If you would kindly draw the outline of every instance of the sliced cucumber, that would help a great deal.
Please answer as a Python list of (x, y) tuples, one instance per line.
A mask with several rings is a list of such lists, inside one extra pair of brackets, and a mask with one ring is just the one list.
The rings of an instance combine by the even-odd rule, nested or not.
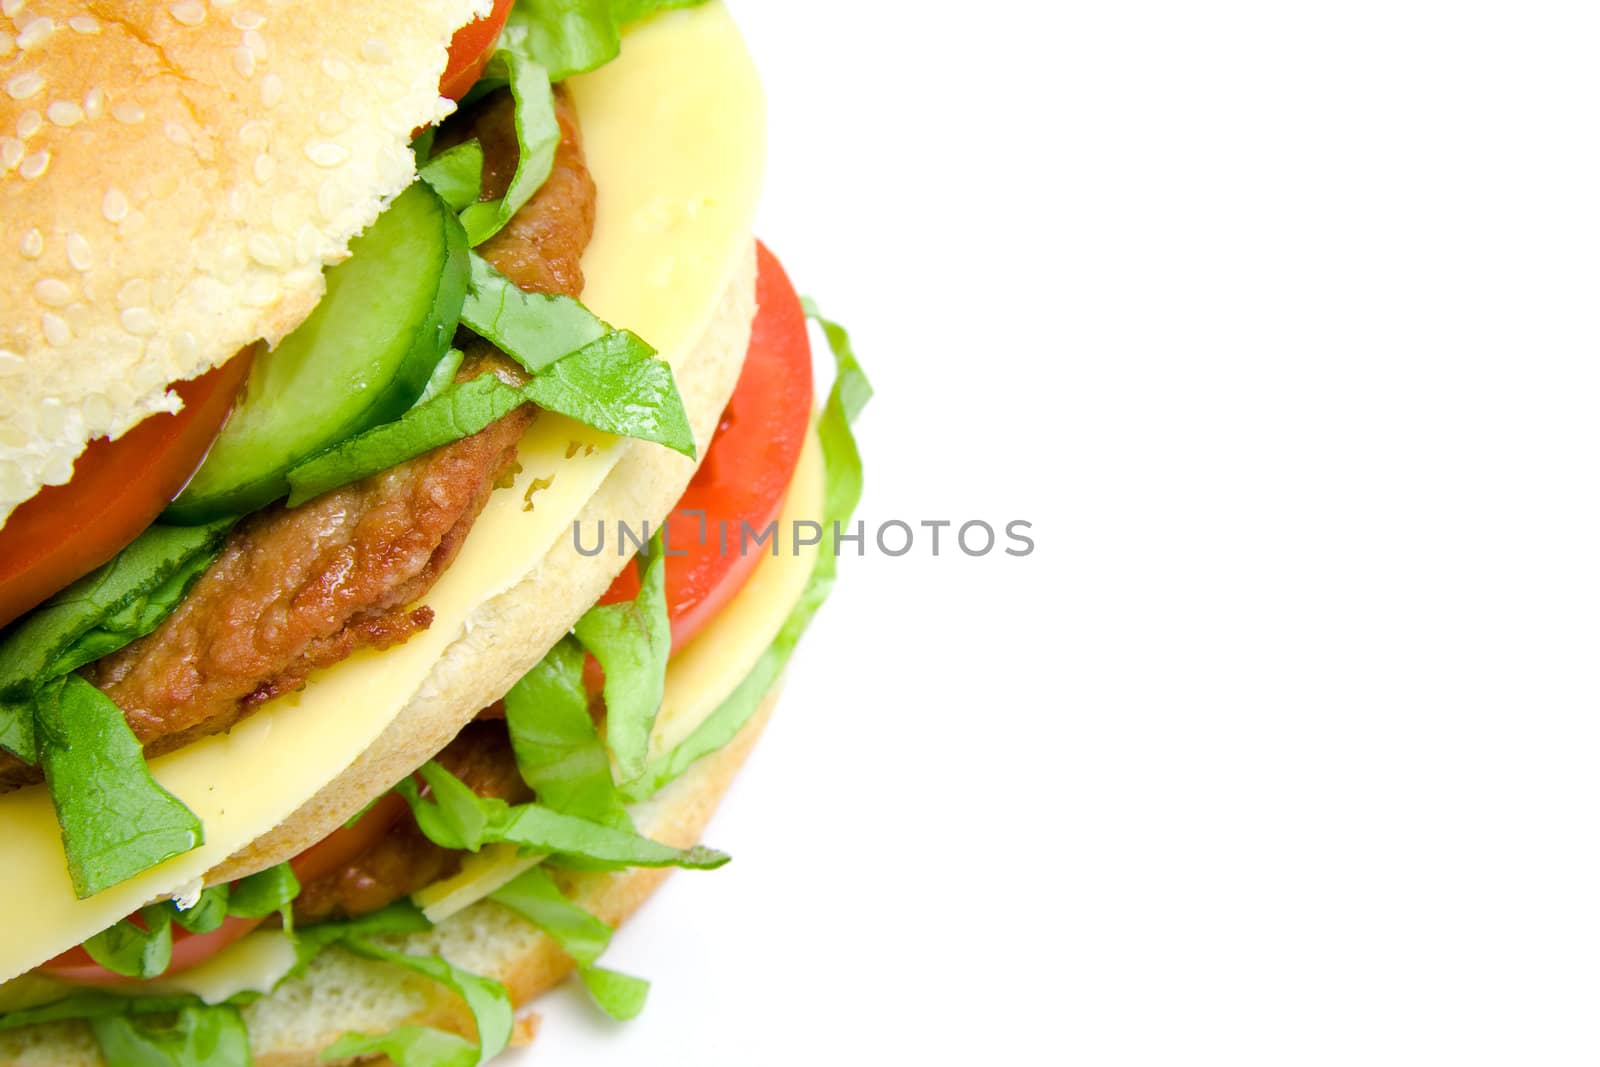
[(418, 399), (451, 341), (466, 295), (469, 271), (467, 238), (457, 217), (426, 184), (417, 181), (397, 198), (372, 226), (352, 242), (350, 258), (326, 271), (327, 292), (309, 319), (275, 349), (256, 358), (240, 402), (197, 473), (166, 513), (169, 522), (192, 523), (254, 511), (288, 493), (287, 470), (351, 436), (401, 415)]

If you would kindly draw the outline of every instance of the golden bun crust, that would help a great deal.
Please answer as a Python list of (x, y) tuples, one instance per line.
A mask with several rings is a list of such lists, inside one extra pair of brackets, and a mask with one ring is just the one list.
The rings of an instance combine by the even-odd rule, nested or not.
[[(292, 857), (331, 833), (370, 801), (437, 753), (484, 707), (498, 699), (562, 637), (607, 588), (625, 562), (612, 552), (583, 557), (565, 536), (520, 583), (480, 607), (400, 714), (360, 758), (279, 826), (206, 875), (208, 885), (234, 880)], [(755, 262), (752, 242), (696, 348), (674, 366), (674, 375), (702, 456), (742, 370), (755, 310)], [(577, 519), (585, 529), (603, 522), (657, 523), (680, 498), (696, 468), (696, 462), (652, 443), (630, 442), (623, 456)]]
[(178, 406), (167, 386), (215, 367), (260, 338), (273, 344), (307, 316), (323, 292), (322, 268), (347, 254), (347, 245), (414, 176), (410, 134), (453, 109), (436, 91), (452, 32), (489, 6), (487, 0), (422, 0), (402, 5), (375, 0), (102, 0), (10, 0), (0, 8), (0, 278), (8, 309), (0, 319), (0, 525), (19, 502), (70, 477), (74, 459), (93, 437), (119, 436), (145, 417)]
[[(475, 1032), (470, 1015), (455, 994), (406, 970), (330, 948), (316, 959), (305, 974), (284, 984), (272, 994), (243, 1009), (257, 1067), (310, 1067), (327, 1063), (319, 1053), (345, 1032), (384, 1033), (404, 1025), (428, 1025), (470, 1036)], [(551, 939), (505, 907), (486, 900), (470, 907), (428, 932), (387, 942), (408, 952), (441, 956), (475, 973), (496, 979), (506, 985), (517, 1004), (524, 1005), (561, 981), (574, 966)], [(640, 832), (679, 848), (697, 843), (720, 800), (759, 737), (778, 699), (774, 688), (759, 711), (728, 746), (702, 759), (649, 803), (634, 811)], [(18, 1067), (104, 1067), (86, 1025), (55, 1024), (0, 1035), (0, 1061)], [(632, 915), (670, 872), (637, 869), (618, 873), (574, 875), (563, 888), (579, 904), (614, 927)], [(530, 1039), (537, 1021), (525, 1017), (517, 1037), (523, 1043)]]

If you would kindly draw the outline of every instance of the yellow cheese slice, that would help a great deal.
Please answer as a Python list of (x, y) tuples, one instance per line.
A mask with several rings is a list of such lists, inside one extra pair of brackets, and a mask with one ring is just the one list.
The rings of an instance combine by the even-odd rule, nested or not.
[[(736, 596), (669, 662), (663, 701), (650, 741), (653, 756), (668, 752), (693, 732), (742, 682), (774, 639), (799, 599), (813, 569), (818, 549), (813, 545), (796, 545), (792, 537), (797, 521), (820, 522), (823, 504), (823, 469), (820, 447), (814, 432), (807, 439), (779, 520), (775, 554), (764, 557)], [(412, 896), (430, 920), (437, 924), (494, 892), (543, 858), (518, 856), (514, 848), (497, 844), (468, 859), (457, 874)]]
[(297, 955), (293, 940), (280, 929), (255, 931), (203, 963), (173, 977), (145, 983), (138, 988), (138, 994), (192, 993), (208, 1004), (218, 1004), (242, 992), (270, 993), (297, 964)]
[[(537, 421), (520, 448), (521, 471), (513, 488), (494, 493), (455, 562), (425, 600), (436, 614), (432, 627), (395, 650), (360, 654), (314, 677), (303, 693), (274, 702), (226, 735), (207, 739), (151, 763), (157, 778), (202, 818), (206, 844), (84, 902), (73, 896), (50, 799), (41, 787), (0, 796), (0, 869), (6, 872), (7, 899), (19, 902), (26, 914), (0, 925), (0, 981), (15, 976), (110, 925), (139, 906), (184, 886), (286, 818), (371, 744), (423, 683), (442, 651), (460, 635), (475, 608), (532, 572), (614, 466), (624, 444), (563, 419), (547, 415)], [(631, 328), (674, 362), (693, 351), (740, 257), (746, 256), (764, 157), (764, 116), (759, 84), (737, 30), (720, 3), (652, 19), (627, 36), (621, 59), (573, 84), (591, 169), (600, 190), (595, 237), (584, 258), (586, 304), (606, 321)], [(523, 503), (535, 479), (550, 479), (530, 512)]]

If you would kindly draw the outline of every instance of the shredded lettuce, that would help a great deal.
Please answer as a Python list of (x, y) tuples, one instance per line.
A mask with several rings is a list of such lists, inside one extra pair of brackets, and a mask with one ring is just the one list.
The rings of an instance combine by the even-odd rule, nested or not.
[(461, 349), (450, 347), (434, 369), (424, 390), (413, 407), (433, 399), (452, 384), (464, 360), (464, 354)]
[(490, 898), (517, 912), (553, 938), (578, 966), (580, 976), (598, 1006), (614, 1019), (624, 1020), (636, 1017), (643, 1007), (650, 985), (645, 980), (596, 966), (596, 962), (608, 946), (613, 932), (608, 925), (563, 895), (547, 869), (536, 866), (492, 894)]
[(159, 904), (141, 909), (139, 914), (144, 926), (137, 924), (129, 917), (84, 942), (83, 947), (94, 960), (106, 969), (125, 976), (140, 979), (155, 978), (166, 971), (170, 963), (172, 944), (172, 910)]
[(349, 940), (363, 940), (378, 936), (411, 934), (431, 929), (433, 924), (409, 901), (402, 900), (377, 911), (350, 919), (325, 922), (300, 930), (295, 939), (295, 948), (298, 958), (295, 973), (302, 973), (307, 965), (327, 947)]
[(504, 45), (526, 52), (549, 70), (551, 79), (557, 81), (604, 66), (620, 53), (620, 29), (623, 25), (662, 10), (696, 6), (705, 0), (518, 0), (509, 18), (502, 39)]
[[(631, 801), (644, 800), (678, 777), (697, 760), (727, 745), (759, 708), (763, 699), (778, 679), (814, 615), (833, 587), (837, 568), (837, 546), (825, 543), (802, 595), (773, 642), (739, 686), (683, 742), (652, 765), (641, 779), (625, 784), (624, 791)], [(872, 388), (852, 349), (848, 334), (841, 327), (821, 317), (812, 303), (806, 302), (807, 314), (821, 325), (836, 362), (836, 379), (817, 426), (825, 463), (824, 526), (836, 534), (848, 522), (860, 499), (863, 483), (860, 453), (851, 426), (872, 395)]]
[(105, 565), (71, 585), (6, 630), (0, 641), (0, 745), (29, 763), (37, 763), (33, 697), (48, 684), (154, 630), (174, 610), (191, 585), (211, 563), (234, 519), (197, 527), (153, 526)]
[(230, 916), (245, 918), (263, 918), (276, 912), (281, 915), (285, 930), (292, 933), (294, 928), (292, 904), (302, 888), (289, 863), (285, 862), (249, 876), (233, 884), (227, 899), (227, 909)]
[(535, 375), (524, 389), (524, 394), (541, 408), (564, 415), (604, 432), (660, 444), (693, 459), (697, 446), (669, 364), (657, 358), (654, 349), (629, 331), (618, 329), (554, 363)]
[(478, 202), (481, 191), (484, 163), (484, 156), (481, 143), (475, 139), (454, 146), (438, 154), (419, 167), (418, 176), (430, 185), (443, 201), (458, 212)]
[(0, 1032), (56, 1022), (71, 1021), (85, 1021), (117, 1015), (168, 1014), (175, 1013), (187, 1006), (201, 1004), (198, 998), (188, 995), (156, 995), (133, 997), (98, 991), (83, 991), (40, 1006), (0, 1014)]
[(480, 256), (473, 254), (470, 258), (469, 286), (460, 322), (493, 343), (532, 374), (608, 334), (610, 328), (577, 301), (565, 296), (524, 292)]
[(341, 1060), (379, 1055), (387, 1056), (398, 1067), (475, 1067), (480, 1058), (480, 1049), (477, 1044), (453, 1033), (425, 1026), (405, 1026), (383, 1035), (372, 1036), (348, 1032), (322, 1052), (324, 1060)]
[[(499, 982), (470, 973), (439, 957), (411, 955), (391, 949), (361, 937), (347, 937), (340, 943), (348, 950), (366, 957), (394, 964), (417, 972), (451, 989), (465, 1000), (476, 1024), (478, 1035), (475, 1060), (463, 1061), (480, 1065), (495, 1057), (509, 1044), (514, 1022), (514, 1008), (508, 991)], [(370, 1040), (366, 1035), (345, 1035), (352, 1042)], [(434, 1041), (428, 1046), (433, 1049), (448, 1048), (449, 1044)], [(414, 1055), (419, 1050), (414, 1039), (410, 1050)], [(415, 1063), (432, 1065), (425, 1059)]]
[(252, 1063), (247, 1030), (237, 1008), (225, 1005), (210, 1006), (188, 1002), (180, 1007), (171, 1023), (159, 1023), (147, 1017), (130, 1014), (107, 1015), (91, 1019), (90, 1024), (108, 1067), (248, 1067)]
[(663, 697), (666, 668), (672, 647), (665, 592), (665, 559), (659, 530), (639, 558), (640, 590), (636, 600), (592, 608), (579, 619), (574, 631), (579, 641), (594, 655), (605, 672), (606, 741), (625, 782), (644, 774), (650, 735)]
[(622, 829), (634, 829), (612, 778), (609, 757), (588, 710), (588, 694), (583, 681), (585, 651), (575, 638), (564, 637), (504, 698), (507, 725), (521, 775), (545, 806), (559, 812)]
[(192, 908), (180, 909), (172, 900), (165, 903), (172, 913), (172, 920), (189, 932), (199, 934), (209, 933), (220, 927), (229, 915), (229, 885), (223, 884), (204, 889)]
[(553, 811), (536, 803), (512, 806), (497, 798), (479, 796), (442, 766), (431, 761), (419, 771), (433, 793), (424, 799), (412, 778), (403, 779), (396, 787), (411, 806), (420, 829), (431, 841), (450, 849), (476, 852), (489, 843), (509, 843), (529, 854), (554, 854), (581, 860), (585, 867), (611, 870), (632, 867), (682, 867), (692, 869), (714, 869), (728, 862), (728, 855), (700, 846), (684, 850), (672, 848), (625, 830)]
[(470, 205), (460, 215), (471, 246), (477, 246), (499, 231), (548, 179), (560, 140), (560, 129), (555, 113), (551, 79), (544, 67), (530, 55), (518, 49), (502, 47), (491, 58), (479, 85), (508, 84), (515, 103), (513, 123), (518, 145), (518, 162), (511, 181), (504, 195), (494, 200)]
[(202, 844), (204, 837), (200, 820), (152, 777), (139, 744), (117, 705), (83, 678), (71, 674), (36, 697), (36, 720), (41, 762), (57, 814), (69, 871), (77, 896), (83, 899)]

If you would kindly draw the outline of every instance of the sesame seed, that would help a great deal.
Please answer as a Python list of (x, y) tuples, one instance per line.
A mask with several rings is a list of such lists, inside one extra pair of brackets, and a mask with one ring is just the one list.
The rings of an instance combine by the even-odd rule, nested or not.
[(305, 148), (306, 155), (313, 163), (321, 167), (330, 168), (339, 166), (348, 160), (350, 153), (344, 146), (332, 142), (311, 142)]
[(336, 182), (328, 181), (323, 183), (318, 192), (317, 197), (318, 211), (326, 221), (335, 221), (346, 204), (343, 188)]
[(31, 180), (37, 178), (43, 174), (50, 163), (51, 155), (47, 150), (42, 150), (26, 157), (22, 160), (18, 168), (19, 175), (25, 179)]
[(45, 80), (38, 72), (29, 71), (14, 76), (7, 82), (6, 91), (13, 99), (20, 100), (31, 98), (44, 88)]
[(0, 13), (9, 18), (14, 16), (16, 12), (21, 10), (25, 5), (28, 0), (0, 0)]
[(0, 169), (9, 170), (16, 166), (20, 161), (25, 151), (23, 143), (18, 139), (10, 137), (2, 137), (0, 141)]
[(172, 349), (183, 359), (192, 359), (198, 351), (198, 342), (192, 333), (188, 331), (181, 331), (171, 338)]
[(271, 181), (275, 174), (276, 165), (274, 160), (270, 154), (264, 152), (257, 156), (252, 165), (252, 173), (257, 183), (264, 185)]
[(295, 237), (295, 253), (297, 261), (301, 263), (309, 262), (314, 256), (321, 242), (321, 237), (317, 229), (309, 223), (302, 223)]
[(266, 60), (268, 56), (266, 40), (258, 30), (250, 29), (244, 32), (242, 38), (243, 45), (250, 50), (258, 60)]
[(67, 323), (61, 316), (51, 312), (46, 312), (40, 317), (41, 329), (47, 342), (52, 346), (59, 347), (66, 345), (71, 339), (71, 331)]
[(17, 124), (17, 132), (19, 137), (25, 140), (30, 138), (41, 128), (43, 121), (40, 112), (34, 109), (29, 109), (19, 116)]
[(100, 33), (100, 24), (92, 15), (81, 14), (71, 17), (68, 21), (69, 27), (78, 33), (86, 35), (92, 35)]
[(91, 247), (86, 238), (75, 232), (67, 234), (65, 245), (68, 261), (73, 268), (80, 272), (87, 272), (93, 265), (93, 256)]
[(264, 24), (266, 18), (258, 13), (241, 11), (233, 15), (230, 20), (233, 26), (242, 31), (255, 30)]
[(387, 43), (376, 37), (366, 39), (361, 48), (361, 57), (369, 63), (380, 64), (388, 64), (392, 59), (392, 53)]
[(24, 235), (21, 242), (20, 249), (23, 256), (28, 259), (37, 259), (44, 251), (44, 242), (41, 232), (36, 228), (32, 228)]
[(317, 117), (317, 128), (323, 133), (329, 135), (340, 133), (348, 127), (348, 121), (338, 112), (331, 110), (323, 110)]
[(281, 100), (283, 92), (283, 80), (276, 72), (269, 72), (263, 78), (261, 85), (261, 97), (263, 105), (269, 108), (273, 107)]
[(138, 105), (130, 101), (120, 101), (112, 106), (111, 111), (112, 117), (123, 124), (135, 124), (141, 122), (145, 116), (143, 109)]
[(114, 408), (109, 398), (100, 393), (92, 393), (82, 399), (81, 406), (85, 420), (92, 426), (98, 427), (106, 425), (111, 418)]
[(191, 143), (191, 136), (188, 130), (176, 122), (168, 122), (164, 128), (164, 133), (168, 140), (174, 144), (182, 146)]
[(150, 284), (142, 278), (133, 278), (124, 283), (118, 290), (116, 297), (117, 305), (121, 308), (125, 308), (142, 305), (148, 302), (150, 295)]
[(38, 302), (48, 307), (61, 307), (72, 301), (73, 291), (70, 285), (58, 279), (46, 277), (39, 280), (34, 286), (34, 295)]
[(119, 316), (123, 328), (129, 332), (139, 336), (148, 336), (154, 334), (157, 329), (157, 323), (154, 315), (146, 307), (137, 306), (124, 309)]
[(261, 308), (273, 305), (281, 298), (281, 290), (275, 279), (268, 277), (261, 277), (250, 283), (243, 297), (244, 302), (249, 306)]
[(344, 81), (351, 77), (352, 71), (348, 64), (336, 57), (328, 56), (322, 59), (320, 66), (324, 73), (329, 77), (337, 81)]
[(63, 127), (69, 127), (83, 120), (84, 112), (81, 106), (74, 102), (57, 100), (51, 103), (46, 110), (46, 115), (53, 124)]
[(105, 101), (105, 94), (102, 88), (96, 87), (88, 91), (84, 98), (83, 109), (86, 118), (93, 120), (98, 118), (103, 114)]
[(247, 249), (251, 257), (263, 266), (271, 268), (281, 267), (283, 258), (281, 249), (271, 237), (263, 233), (256, 233), (250, 237), (247, 243)]
[(114, 187), (107, 191), (102, 202), (102, 214), (109, 221), (115, 223), (120, 221), (127, 216), (129, 209), (129, 204), (125, 195), (119, 190)]
[(236, 71), (244, 78), (251, 78), (255, 72), (256, 58), (247, 47), (241, 46), (233, 50), (233, 65)]
[(44, 42), (55, 30), (54, 20), (48, 17), (40, 17), (31, 21), (16, 38), (16, 43), (19, 48), (26, 50), (34, 47)]
[(205, 5), (199, 0), (180, 0), (169, 8), (172, 17), (179, 22), (188, 26), (198, 26), (204, 21), (206, 13)]

